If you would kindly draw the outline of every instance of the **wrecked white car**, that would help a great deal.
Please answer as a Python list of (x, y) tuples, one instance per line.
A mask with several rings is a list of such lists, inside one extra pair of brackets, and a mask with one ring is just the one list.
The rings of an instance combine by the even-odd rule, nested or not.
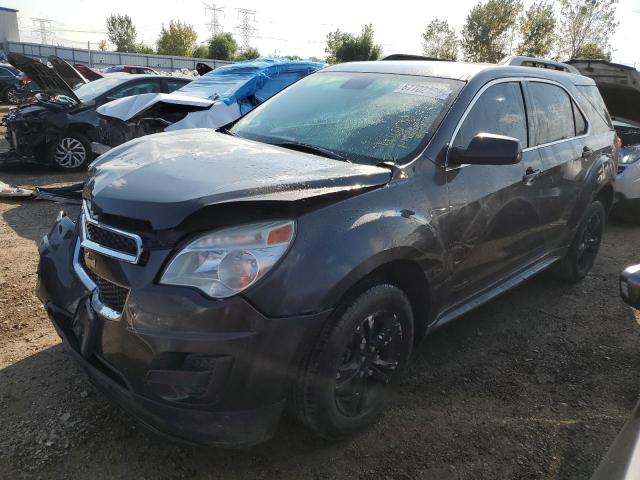
[(98, 140), (91, 145), (94, 153), (101, 154), (114, 147), (134, 138), (154, 133), (191, 128), (211, 128), (216, 129), (236, 120), (269, 98), (300, 79), (322, 68), (325, 64), (309, 61), (295, 61), (277, 58), (261, 58), (255, 60), (240, 62), (212, 70), (199, 78), (170, 94), (145, 94), (119, 99), (101, 106), (97, 111), (101, 119)]

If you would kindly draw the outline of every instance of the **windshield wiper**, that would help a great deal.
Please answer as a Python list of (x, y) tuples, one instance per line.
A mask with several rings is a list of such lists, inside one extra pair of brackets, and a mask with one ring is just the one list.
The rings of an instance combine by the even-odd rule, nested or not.
[(289, 141), (285, 142), (272, 143), (273, 145), (294, 150), (315, 154), (329, 158), (344, 161), (348, 163), (352, 163), (348, 159), (341, 155), (331, 150), (321, 147), (304, 143), (294, 142)]
[(220, 127), (222, 128), (217, 129), (217, 132), (232, 136), (236, 136), (236, 134), (229, 129), (225, 127)]

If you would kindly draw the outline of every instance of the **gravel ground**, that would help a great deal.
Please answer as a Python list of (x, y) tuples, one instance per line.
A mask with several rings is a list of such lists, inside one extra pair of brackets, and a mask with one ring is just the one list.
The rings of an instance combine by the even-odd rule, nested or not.
[[(588, 479), (637, 401), (640, 360), (640, 315), (623, 304), (618, 295), (617, 276), (624, 266), (639, 261), (640, 227), (609, 223), (601, 253), (592, 273), (579, 285), (559, 284), (543, 274), (427, 338), (415, 353), (410, 371), (395, 395), (385, 416), (371, 429), (337, 444), (318, 440), (285, 417), (275, 438), (263, 445), (242, 452), (174, 445), (146, 432), (117, 407), (98, 394), (61, 345), (35, 295), (37, 256), (36, 243), (48, 230), (60, 206), (49, 202), (0, 201), (0, 478), (177, 479), (181, 478), (388, 479)], [(58, 174), (26, 165), (0, 170), (0, 180), (16, 184), (49, 185), (79, 180), (81, 175)]]

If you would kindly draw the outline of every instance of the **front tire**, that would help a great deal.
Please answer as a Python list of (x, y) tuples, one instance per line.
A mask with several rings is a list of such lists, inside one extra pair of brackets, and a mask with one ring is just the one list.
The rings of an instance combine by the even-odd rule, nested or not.
[(598, 253), (602, 238), (606, 221), (606, 211), (601, 201), (595, 200), (591, 204), (585, 213), (584, 217), (577, 230), (574, 239), (565, 256), (552, 267), (551, 271), (554, 277), (562, 281), (570, 283), (576, 283), (584, 279), (591, 269), (594, 263)]
[(89, 140), (83, 135), (79, 133), (71, 132), (64, 135), (55, 143), (50, 146), (50, 161), (54, 168), (65, 171), (77, 171), (86, 168), (92, 158), (91, 146)]
[(399, 381), (407, 365), (413, 345), (414, 321), (410, 303), (406, 295), (397, 287), (387, 284), (380, 284), (372, 287), (338, 310), (338, 315), (329, 320), (307, 359), (293, 390), (291, 409), (296, 417), (315, 434), (325, 438), (338, 438), (358, 431), (372, 424), (382, 411), (389, 389)]

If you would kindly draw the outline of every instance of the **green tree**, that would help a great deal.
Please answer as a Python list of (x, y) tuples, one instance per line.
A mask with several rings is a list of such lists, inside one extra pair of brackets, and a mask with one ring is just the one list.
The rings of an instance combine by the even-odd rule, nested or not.
[(533, 3), (522, 16), (520, 23), (520, 29), (521, 41), (517, 49), (518, 55), (537, 57), (547, 57), (553, 48), (555, 37), (556, 19), (555, 21), (553, 6), (544, 0)]
[(518, 16), (522, 8), (521, 0), (487, 0), (486, 3), (479, 3), (474, 6), (468, 15), (462, 31), (461, 43), (467, 60), (471, 61), (496, 63), (510, 53)]
[(111, 14), (107, 20), (107, 35), (110, 42), (115, 45), (117, 52), (135, 52), (137, 32), (131, 18), (127, 15), (121, 15)]
[(618, 25), (615, 15), (618, 0), (559, 0), (560, 8), (560, 17), (558, 23), (560, 27), (559, 35), (561, 48), (560, 53), (569, 58), (576, 58), (586, 44), (592, 44), (598, 47), (602, 52), (610, 50), (610, 40)]
[(250, 47), (238, 54), (235, 59), (239, 61), (247, 60), (251, 60), (260, 57), (260, 53), (257, 49), (253, 47)]
[(206, 45), (198, 45), (194, 50), (192, 54), (193, 58), (208, 58), (209, 52), (209, 47)]
[(297, 55), (286, 55), (283, 57), (288, 58), (293, 61), (297, 61), (302, 60), (302, 57), (301, 57)]
[(227, 32), (223, 32), (215, 35), (209, 40), (209, 46), (208, 57), (213, 59), (224, 60), (233, 60), (238, 49), (238, 46), (236, 41), (232, 34)]
[(424, 55), (431, 57), (448, 60), (456, 61), (458, 56), (458, 49), (459, 41), (455, 31), (446, 20), (440, 20), (436, 18), (430, 22), (425, 30), (422, 34)]
[(326, 46), (325, 51), (328, 55), (327, 60), (328, 63), (338, 63), (354, 61), (378, 60), (382, 52), (382, 47), (375, 44), (373, 38), (374, 32), (371, 24), (363, 26), (362, 30), (360, 35), (355, 35), (337, 30), (328, 34), (326, 40)]
[(585, 43), (582, 47), (577, 53), (575, 58), (590, 59), (598, 59), (610, 61), (611, 60), (611, 56), (610, 52), (606, 52), (602, 50), (599, 46), (593, 43)]
[(157, 50), (159, 54), (164, 55), (187, 56), (191, 55), (197, 38), (197, 34), (192, 26), (182, 22), (171, 20), (167, 29), (163, 24), (157, 43)]
[(137, 53), (146, 54), (155, 54), (155, 50), (151, 47), (141, 42), (135, 45), (135, 49), (133, 50)]
[(98, 45), (98, 49), (101, 51), (106, 51), (108, 50), (108, 46), (107, 41), (103, 39), (103, 40), (100, 41)]

